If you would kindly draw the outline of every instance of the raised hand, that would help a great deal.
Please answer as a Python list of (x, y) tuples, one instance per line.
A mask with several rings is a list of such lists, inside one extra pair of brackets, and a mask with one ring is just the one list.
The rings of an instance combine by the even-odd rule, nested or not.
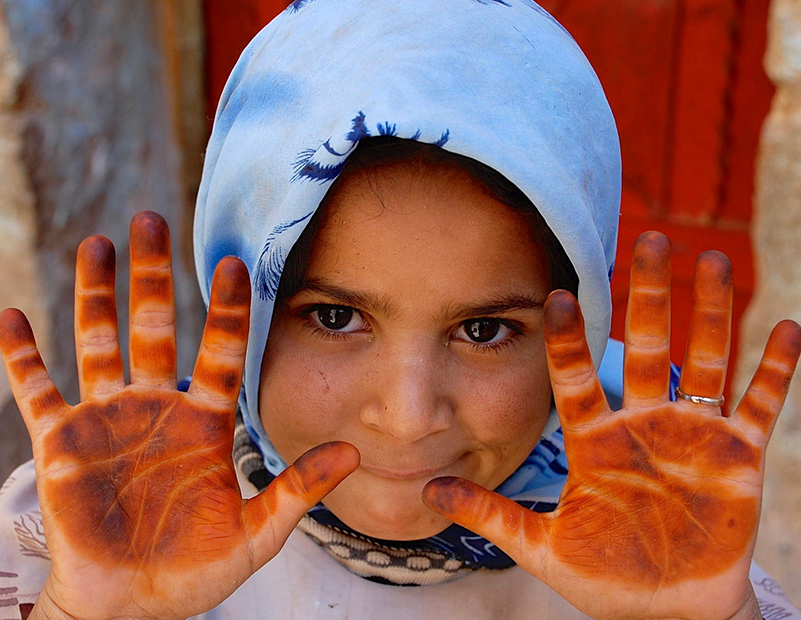
[(679, 390), (708, 400), (699, 404), (682, 398), (669, 402), (669, 314), (670, 250), (666, 237), (648, 232), (635, 245), (626, 328), (623, 410), (611, 412), (602, 391), (585, 341), (583, 321), (576, 299), (564, 290), (552, 293), (545, 307), (545, 331), (550, 375), (557, 409), (563, 426), (569, 475), (555, 512), (539, 515), (463, 479), (437, 478), (423, 490), (427, 506), (495, 542), (524, 568), (548, 584), (583, 612), (595, 618), (665, 618), (726, 619), (734, 617), (758, 617), (748, 575), (759, 518), (765, 448), (788, 388), (801, 348), (801, 329), (790, 320), (778, 324), (769, 338), (762, 361), (742, 401), (730, 417), (724, 417), (719, 407), (710, 403), (722, 394), (729, 348), (732, 286), (729, 259), (717, 252), (704, 253), (697, 262), (692, 319)]
[(114, 283), (114, 248), (107, 239), (97, 236), (86, 239), (78, 250), (75, 296), (75, 338), (82, 403), (73, 407), (66, 404), (47, 374), (25, 316), (13, 308), (0, 313), (0, 346), (15, 397), (32, 438), (39, 496), (46, 535), (53, 560), (52, 571), (35, 610), (47, 608), (51, 618), (61, 615), (83, 618), (183, 618), (212, 609), (277, 553), (304, 513), (358, 466), (358, 452), (347, 443), (326, 444), (307, 453), (256, 498), (242, 501), (231, 456), (236, 403), (241, 383), (249, 321), (250, 287), (246, 267), (233, 256), (223, 259), (215, 271), (208, 317), (189, 393), (176, 391), (175, 331), (169, 233), (165, 221), (153, 212), (142, 212), (131, 223), (130, 384), (125, 384), (118, 340)]

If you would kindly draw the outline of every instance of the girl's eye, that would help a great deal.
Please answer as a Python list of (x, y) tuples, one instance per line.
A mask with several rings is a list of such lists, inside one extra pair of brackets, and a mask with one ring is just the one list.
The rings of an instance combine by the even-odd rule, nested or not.
[(456, 334), (463, 339), (473, 343), (482, 344), (494, 344), (505, 340), (517, 333), (508, 323), (500, 319), (490, 318), (480, 318), (476, 319), (472, 319), (462, 322)]
[(318, 305), (310, 314), (313, 321), (326, 330), (342, 333), (347, 333), (357, 331), (364, 328), (365, 323), (359, 312), (352, 308), (343, 306), (329, 305)]

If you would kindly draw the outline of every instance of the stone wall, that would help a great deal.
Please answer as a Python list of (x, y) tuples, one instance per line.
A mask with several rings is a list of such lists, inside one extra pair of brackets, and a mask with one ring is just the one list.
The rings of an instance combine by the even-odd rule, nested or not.
[[(757, 187), (752, 234), (756, 264), (756, 287), (754, 297), (743, 322), (740, 337), (740, 355), (734, 391), (742, 394), (755, 369), (772, 326), (782, 318), (792, 318), (801, 324), (801, 3), (797, 0), (772, 0), (769, 30), (769, 47), (766, 59), (766, 70), (778, 89), (763, 131), (757, 174)], [(801, 605), (801, 445), (801, 381), (796, 377), (791, 387), (789, 397), (777, 424), (767, 455), (767, 478), (756, 560), (780, 582), (797, 606)]]
[[(179, 372), (191, 373), (204, 315), (186, 242), (191, 241), (191, 209), (186, 188), (184, 123), (178, 123), (176, 99), (182, 90), (175, 85), (176, 59), (164, 52), (176, 46), (163, 22), (165, 7), (177, 8), (171, 16), (181, 18), (181, 7), (199, 7), (199, 0), (141, 0), (134, 2), (35, 0), (0, 0), (0, 251), (0, 307), (19, 306), (30, 316), (49, 370), (69, 403), (78, 399), (72, 327), (72, 284), (76, 248), (84, 237), (98, 232), (112, 239), (118, 252), (118, 306), (123, 320), (127, 306), (127, 224), (133, 214), (146, 208), (161, 212), (173, 229), (178, 313)], [(0, 388), (0, 480), (31, 453), (5, 383)], [(127, 324), (120, 320), (123, 353), (126, 357)], [(202, 140), (190, 140), (198, 152), (191, 157), (200, 162)], [(180, 29), (191, 33), (197, 22)], [(202, 100), (202, 92), (195, 92), (195, 100)]]

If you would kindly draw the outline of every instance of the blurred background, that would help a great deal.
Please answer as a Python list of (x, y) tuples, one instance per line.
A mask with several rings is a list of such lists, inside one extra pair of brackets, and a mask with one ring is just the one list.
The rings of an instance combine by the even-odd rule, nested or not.
[[(173, 232), (179, 339), (179, 373), (191, 373), (204, 315), (195, 280), (191, 248), (193, 207), (212, 117), (228, 73), (250, 38), (290, 2), (281, 0), (0, 0), (0, 307), (18, 306), (29, 315), (50, 372), (69, 402), (78, 400), (72, 332), (72, 291), (75, 251), (83, 237), (100, 232), (114, 241), (118, 254), (118, 306), (127, 307), (127, 223), (133, 214), (148, 207), (165, 215)], [(625, 167), (619, 258), (613, 284), (615, 309), (613, 336), (622, 338), (631, 245), (641, 232), (654, 228), (668, 233), (674, 246), (673, 359), (681, 364), (690, 308), (693, 264), (698, 252), (715, 248), (729, 254), (735, 269), (734, 341), (726, 397), (734, 403), (743, 392), (772, 326), (783, 317), (801, 322), (801, 16), (799, 0), (541, 0), (541, 4), (571, 31), (594, 65), (605, 88), (620, 129)], [(801, 382), (795, 381), (768, 453), (768, 477), (756, 559), (780, 582), (798, 607), (801, 601)], [(30, 456), (30, 445), (4, 376), (0, 370), (0, 482)], [(123, 345), (127, 339), (125, 321), (120, 322)]]

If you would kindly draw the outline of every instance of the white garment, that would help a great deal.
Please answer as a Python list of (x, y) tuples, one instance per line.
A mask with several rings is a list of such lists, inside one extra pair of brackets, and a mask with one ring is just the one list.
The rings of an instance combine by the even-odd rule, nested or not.
[[(481, 571), (457, 581), (435, 586), (399, 587), (376, 584), (348, 572), (297, 529), (280, 553), (217, 608), (196, 618), (202, 620), (364, 620), (378, 618), (389, 620), (413, 618), (417, 620), (481, 619), (504, 620), (570, 620), (587, 618), (546, 586), (517, 567), (499, 572)], [(41, 525), (32, 460), (18, 468), (0, 489), (0, 620), (21, 620), (20, 605), (34, 603), (48, 575), (50, 561)], [(801, 613), (794, 609), (777, 584), (754, 564), (750, 573), (765, 620), (801, 620)], [(256, 490), (245, 481), (242, 489), (245, 495), (252, 495)]]
[(587, 618), (546, 586), (517, 567), (501, 571), (480, 571), (459, 580), (434, 586), (402, 587), (376, 584), (348, 572), (299, 530), (295, 530), (282, 551), (218, 608), (200, 616), (199, 620), (239, 620), (243, 618), (312, 620), (369, 619), (395, 620), (415, 618), (420, 620), (481, 619), (532, 619), (532, 608), (537, 610), (536, 618), (570, 620)]

